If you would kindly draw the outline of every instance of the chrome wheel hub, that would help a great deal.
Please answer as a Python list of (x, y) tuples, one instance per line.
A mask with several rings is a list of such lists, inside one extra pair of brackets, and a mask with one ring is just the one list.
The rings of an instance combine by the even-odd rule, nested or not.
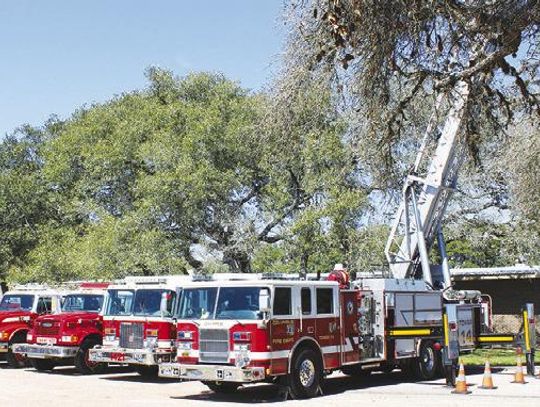
[(310, 387), (314, 382), (316, 373), (314, 364), (311, 360), (307, 359), (301, 363), (299, 371), (299, 378), (302, 386), (306, 387)]
[(422, 359), (424, 366), (426, 370), (431, 371), (433, 369), (434, 365), (434, 354), (433, 349), (429, 347), (424, 350), (423, 358)]

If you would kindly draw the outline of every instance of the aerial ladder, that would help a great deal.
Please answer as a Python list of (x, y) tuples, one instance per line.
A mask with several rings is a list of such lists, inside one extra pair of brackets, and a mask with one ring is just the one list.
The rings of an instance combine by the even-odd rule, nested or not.
[[(461, 323), (459, 315), (461, 307), (466, 308), (468, 304), (462, 304), (468, 300), (479, 301), (481, 293), (477, 291), (455, 291), (452, 286), (444, 238), (441, 225), (452, 194), (456, 187), (459, 170), (466, 155), (462, 121), (467, 108), (470, 86), (466, 81), (457, 81), (447, 95), (441, 94), (437, 98), (435, 110), (429, 122), (414, 164), (405, 181), (402, 191), (401, 201), (385, 247), (385, 253), (390, 269), (390, 277), (400, 279), (422, 279), (434, 290), (442, 290), (445, 303), (445, 324), (457, 326)], [(526, 354), (527, 370), (529, 374), (534, 374), (535, 325), (533, 304), (526, 304), (522, 310), (523, 318), (522, 332), (516, 335), (496, 335), (479, 333), (475, 340), (478, 346), (489, 346), (499, 342), (506, 344), (512, 343), (523, 348)], [(445, 335), (444, 362), (447, 367), (447, 379), (449, 383), (454, 381), (455, 367), (460, 350), (461, 333), (457, 330), (448, 329), (449, 333)], [(441, 266), (430, 265), (429, 253), (436, 240), (441, 257)], [(449, 110), (443, 125), (438, 125), (438, 112), (443, 105)]]
[[(402, 192), (402, 199), (385, 248), (385, 253), (393, 278), (421, 278), (433, 288), (447, 288), (451, 286), (449, 269), (441, 226), (442, 220), (452, 193), (455, 189), (459, 170), (463, 162), (465, 154), (465, 145), (460, 126), (466, 109), (469, 92), (469, 83), (459, 80), (446, 97), (449, 111), (442, 129), (437, 126), (437, 112), (444, 99), (444, 94), (438, 97), (435, 111), (429, 123), (413, 167), (406, 179)], [(442, 259), (441, 268), (431, 267), (429, 263), (429, 252), (434, 243), (437, 238)], [(431, 162), (427, 162), (430, 144), (433, 134), (440, 133)]]

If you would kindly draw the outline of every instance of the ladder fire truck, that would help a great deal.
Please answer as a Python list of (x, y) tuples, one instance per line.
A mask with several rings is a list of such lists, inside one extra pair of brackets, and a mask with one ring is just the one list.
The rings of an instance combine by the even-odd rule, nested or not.
[[(349, 283), (347, 274), (340, 270), (334, 270), (325, 281), (299, 280), (294, 281), (287, 278), (260, 278), (242, 282), (225, 282), (217, 281), (185, 285), (176, 311), (177, 323), (177, 363), (164, 363), (159, 365), (159, 376), (201, 381), (214, 391), (223, 392), (235, 391), (241, 384), (270, 381), (284, 382), (293, 398), (314, 397), (320, 390), (320, 383), (325, 374), (339, 370), (349, 375), (362, 376), (374, 370), (391, 370), (397, 367), (415, 374), (422, 379), (431, 379), (439, 373), (445, 373), (449, 384), (455, 381), (455, 365), (460, 354), (486, 344), (521, 342), (529, 355), (528, 360), (534, 361), (534, 311), (530, 303), (524, 311), (524, 336), (492, 335), (486, 325), (490, 319), (485, 311), (479, 291), (457, 291), (452, 289), (441, 224), (464, 154), (459, 128), (468, 97), (469, 85), (458, 81), (446, 101), (449, 111), (444, 125), (428, 127), (414, 166), (405, 183), (402, 200), (385, 249), (390, 268), (387, 278), (361, 278)], [(431, 267), (428, 254), (437, 238), (443, 261), (441, 267)], [(432, 159), (427, 161), (425, 156), (432, 151)]]
[(95, 363), (116, 363), (133, 365), (139, 374), (146, 376), (157, 375), (157, 363), (171, 361), (175, 354), (176, 327), (173, 320), (173, 306), (182, 286), (190, 280), (190, 276), (165, 276), (161, 277), (145, 276), (138, 277), (127, 277), (121, 281), (109, 286), (103, 314), (103, 343), (89, 350), (89, 361)]
[(35, 369), (39, 371), (48, 371), (60, 364), (65, 365), (69, 363), (74, 364), (79, 372), (83, 374), (97, 373), (103, 370), (104, 364), (89, 362), (89, 350), (95, 346), (102, 343), (103, 329), (103, 323), (101, 313), (107, 288), (110, 283), (88, 282), (68, 284), (74, 287), (64, 296), (61, 313), (41, 316), (36, 318), (26, 337), (26, 343), (13, 344), (13, 353), (27, 358)]
[(13, 347), (17, 344), (26, 342), (27, 334), (32, 327), (34, 322), (38, 316), (42, 315), (59, 313), (60, 311), (62, 296), (60, 292), (47, 286), (32, 284), (13, 287), (14, 289), (6, 292), (3, 296), (0, 303), (0, 356), (4, 355), (10, 366), (14, 368), (20, 368), (26, 365), (26, 358), (22, 355), (13, 352)]

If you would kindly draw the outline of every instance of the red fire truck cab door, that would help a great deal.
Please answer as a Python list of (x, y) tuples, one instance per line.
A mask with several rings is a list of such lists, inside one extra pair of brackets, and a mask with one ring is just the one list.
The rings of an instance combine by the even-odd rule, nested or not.
[(323, 355), (324, 369), (334, 369), (340, 366), (341, 362), (341, 340), (340, 317), (339, 292), (337, 285), (332, 287), (315, 287), (316, 309), (316, 338), (321, 348)]
[(358, 308), (358, 293), (355, 291), (340, 291), (341, 323), (341, 363), (344, 364), (358, 362), (360, 357), (359, 350)]

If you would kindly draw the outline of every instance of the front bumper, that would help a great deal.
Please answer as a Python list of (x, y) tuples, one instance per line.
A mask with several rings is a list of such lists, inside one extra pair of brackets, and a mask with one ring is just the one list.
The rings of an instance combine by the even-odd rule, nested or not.
[(6, 353), (8, 352), (9, 344), (8, 342), (0, 342), (0, 353)]
[(99, 346), (89, 350), (89, 359), (93, 362), (114, 363), (131, 364), (151, 366), (156, 365), (161, 362), (170, 362), (174, 357), (174, 352), (169, 350), (168, 351), (164, 351), (153, 349), (135, 349), (100, 347)]
[(46, 359), (73, 358), (76, 354), (79, 348), (77, 347), (70, 347), (51, 345), (25, 344), (13, 344), (12, 349), (13, 353), (22, 354), (29, 358), (42, 359)]
[(236, 382), (243, 383), (251, 383), (261, 381), (265, 379), (265, 369), (262, 367), (253, 367), (239, 368), (234, 366), (214, 365), (192, 365), (173, 363), (163, 363), (159, 365), (159, 377), (189, 380), (210, 381)]

